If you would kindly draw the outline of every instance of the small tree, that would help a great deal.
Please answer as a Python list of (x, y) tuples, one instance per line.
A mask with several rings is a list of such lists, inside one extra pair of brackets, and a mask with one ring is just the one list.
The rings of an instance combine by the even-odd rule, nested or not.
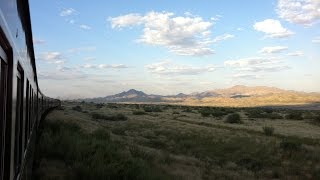
[(241, 119), (239, 114), (238, 113), (234, 113), (232, 114), (231, 114), (227, 117), (226, 122), (229, 123), (241, 123)]
[(263, 130), (265, 134), (265, 135), (270, 136), (272, 136), (274, 132), (274, 128), (272, 127), (265, 126), (264, 128), (263, 126)]

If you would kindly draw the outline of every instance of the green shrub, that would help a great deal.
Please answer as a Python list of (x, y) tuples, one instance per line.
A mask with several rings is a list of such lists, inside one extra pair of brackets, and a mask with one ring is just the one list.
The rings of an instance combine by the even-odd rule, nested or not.
[(103, 103), (99, 103), (94, 106), (98, 109), (100, 109), (105, 106), (104, 105)]
[(152, 160), (153, 158), (152, 154), (144, 150), (137, 147), (138, 146), (131, 145), (133, 146), (129, 146), (129, 150), (132, 156), (132, 157), (139, 158), (146, 160)]
[(123, 121), (129, 119), (123, 114), (119, 113), (115, 115), (110, 115), (110, 116), (102, 114), (96, 113), (92, 113), (91, 115), (93, 119), (100, 119), (114, 121)]
[(301, 140), (300, 142), (299, 140), (292, 138), (286, 138), (282, 140), (280, 144), (280, 148), (284, 150), (285, 151), (290, 151), (288, 152), (296, 151), (300, 150), (302, 146)]
[(81, 106), (75, 106), (71, 108), (73, 109), (72, 110), (80, 112), (82, 112), (82, 110)]
[(215, 117), (220, 117), (224, 116), (228, 114), (228, 112), (219, 110), (214, 110), (216, 111), (211, 112), (212, 116)]
[(209, 117), (211, 114), (212, 113), (210, 109), (203, 109), (199, 110), (199, 111), (202, 117)]
[(187, 109), (182, 110), (182, 112), (192, 113), (193, 111), (189, 108), (185, 108)]
[(250, 118), (264, 118), (266, 117), (263, 110), (261, 109), (249, 109), (245, 112), (247, 112), (247, 116)]
[(177, 111), (173, 111), (172, 114), (181, 114)]
[(265, 135), (269, 136), (273, 135), (274, 131), (274, 128), (272, 127), (265, 126), (264, 128), (263, 126), (263, 130), (265, 134)]
[(145, 115), (147, 113), (145, 111), (137, 110), (135, 111), (133, 111), (133, 115)]
[(158, 106), (144, 106), (143, 108), (145, 112), (162, 112), (162, 109)]
[(320, 115), (319, 115), (315, 117), (315, 121), (319, 123), (320, 123)]
[(299, 120), (303, 120), (302, 114), (303, 116), (302, 112), (296, 111), (292, 111), (294, 112), (291, 112), (285, 116), (286, 119)]
[(241, 123), (241, 119), (239, 114), (238, 113), (234, 113), (232, 114), (231, 114), (227, 117), (226, 122), (229, 123)]
[(283, 118), (280, 114), (276, 113), (272, 113), (268, 114), (265, 114), (265, 118), (272, 119), (283, 119)]

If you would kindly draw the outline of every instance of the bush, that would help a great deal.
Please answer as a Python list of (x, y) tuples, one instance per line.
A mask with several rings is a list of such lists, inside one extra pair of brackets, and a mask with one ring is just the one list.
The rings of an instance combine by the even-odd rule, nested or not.
[(319, 123), (320, 123), (320, 115), (319, 115), (315, 117), (315, 121)]
[(192, 113), (193, 111), (189, 108), (185, 108), (187, 109), (182, 110), (182, 112)]
[(211, 113), (213, 117), (220, 117), (224, 116), (228, 114), (228, 112), (224, 111), (216, 110)]
[(177, 111), (173, 111), (172, 114), (181, 114)]
[(231, 114), (227, 117), (226, 122), (229, 123), (241, 123), (241, 119), (239, 114), (238, 113), (234, 113), (232, 114)]
[(303, 120), (302, 114), (303, 116), (302, 112), (294, 111), (292, 112), (291, 112), (285, 116), (286, 119), (301, 120)]
[(271, 113), (269, 114), (265, 114), (265, 118), (272, 119), (283, 119), (283, 117), (277, 113)]
[(300, 150), (302, 146), (302, 143), (300, 141), (293, 138), (286, 138), (282, 140), (280, 144), (280, 148), (284, 150), (285, 151), (290, 151), (288, 152), (296, 151)]
[(93, 119), (100, 119), (114, 121), (123, 121), (128, 119), (125, 115), (120, 113), (118, 114), (109, 116), (107, 115), (96, 113), (92, 113), (91, 115)]
[(145, 111), (137, 110), (138, 111), (133, 111), (133, 115), (145, 115), (147, 113)]
[(145, 112), (162, 112), (162, 109), (158, 106), (144, 106), (143, 108)]
[(199, 111), (202, 117), (209, 117), (211, 114), (211, 110), (209, 109), (202, 109)]
[(71, 108), (73, 109), (72, 110), (80, 112), (82, 112), (82, 110), (81, 106), (75, 106)]
[(273, 135), (274, 131), (274, 128), (272, 127), (265, 126), (264, 128), (263, 126), (263, 130), (265, 134), (265, 135), (269, 136)]
[(97, 104), (95, 105), (97, 109), (102, 109), (100, 108), (104, 107), (104, 104), (102, 103)]

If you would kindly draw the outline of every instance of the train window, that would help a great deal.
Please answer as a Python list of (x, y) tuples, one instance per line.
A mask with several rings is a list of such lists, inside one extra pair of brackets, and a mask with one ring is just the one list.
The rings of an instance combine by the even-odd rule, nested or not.
[(28, 118), (29, 119), (28, 126), (28, 135), (30, 135), (31, 131), (31, 116), (32, 102), (32, 87), (33, 86), (29, 85), (29, 94), (28, 92), (29, 96), (29, 100), (28, 105), (29, 103)]
[(15, 154), (14, 153), (15, 172), (18, 173), (20, 172), (22, 156), (22, 134), (23, 114), (23, 80), (24, 80), (23, 76), (23, 72), (22, 68), (18, 65), (17, 77), (16, 78), (17, 82), (16, 107), (16, 112), (15, 131), (15, 146), (14, 150)]
[(3, 177), (4, 167), (4, 162), (5, 142), (5, 133), (6, 121), (5, 123), (6, 117), (6, 107), (7, 87), (7, 62), (7, 58), (5, 53), (1, 47), (0, 45), (0, 179), (4, 178)]
[(25, 140), (24, 148), (26, 149), (27, 147), (29, 135), (29, 110), (30, 112), (29, 107), (29, 103), (30, 99), (29, 94), (29, 80), (27, 80), (26, 89), (26, 108), (25, 117), (26, 115), (25, 120), (25, 127), (24, 129), (25, 137), (24, 141)]

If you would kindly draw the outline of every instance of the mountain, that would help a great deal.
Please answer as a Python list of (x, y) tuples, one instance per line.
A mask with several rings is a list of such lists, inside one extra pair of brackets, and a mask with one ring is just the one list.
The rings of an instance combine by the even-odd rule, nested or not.
[(130, 89), (130, 90), (122, 92), (117, 94), (104, 97), (93, 98), (89, 99), (82, 99), (82, 100), (90, 102), (100, 103), (111, 102), (161, 102), (161, 96), (155, 95), (148, 95), (141, 91), (138, 91), (134, 89)]
[(261, 86), (250, 87), (241, 85), (237, 85), (230, 88), (224, 89), (218, 89), (213, 91), (218, 94), (219, 94), (224, 97), (228, 97), (240, 95), (245, 96), (258, 96), (283, 93), (289, 92), (287, 90), (283, 90), (278, 88), (273, 87)]
[(294, 105), (312, 103), (320, 103), (320, 93), (309, 93), (285, 90), (273, 87), (262, 86), (250, 87), (241, 85), (237, 85), (229, 88), (223, 89), (219, 89), (207, 91), (188, 94), (180, 93), (176, 95), (163, 96), (161, 95), (149, 95), (141, 91), (133, 89), (116, 94), (104, 97), (95, 98), (87, 99), (81, 99), (78, 101), (83, 101), (99, 103), (117, 102), (138, 103), (163, 103), (172, 104), (212, 106), (255, 106), (278, 105)]

